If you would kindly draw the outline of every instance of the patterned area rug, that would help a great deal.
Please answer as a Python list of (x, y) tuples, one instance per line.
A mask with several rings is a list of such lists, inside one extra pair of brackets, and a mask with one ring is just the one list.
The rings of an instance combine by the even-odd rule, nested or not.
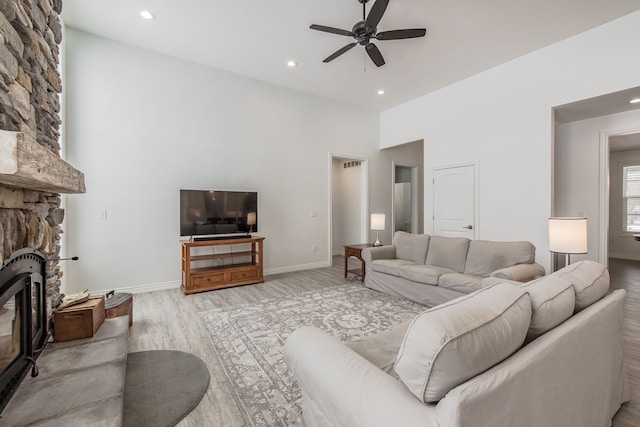
[(294, 379), (289, 373), (283, 359), (283, 346), (288, 335), (299, 327), (312, 325), (324, 330), (343, 341), (347, 341), (389, 329), (425, 310), (424, 306), (399, 298), (365, 288), (361, 285), (351, 284), (295, 294), (282, 299), (271, 299), (257, 303), (224, 308), (201, 313), (202, 318), (229, 381), (237, 402), (248, 424), (252, 426), (290, 426), (299, 424), (301, 392)]

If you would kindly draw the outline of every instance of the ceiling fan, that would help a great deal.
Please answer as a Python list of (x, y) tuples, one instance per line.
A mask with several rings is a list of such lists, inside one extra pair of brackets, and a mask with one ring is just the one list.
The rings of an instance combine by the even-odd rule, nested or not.
[(389, 31), (377, 32), (377, 27), (388, 6), (389, 0), (376, 0), (372, 7), (368, 16), (366, 16), (366, 3), (370, 0), (356, 0), (363, 4), (363, 19), (355, 24), (351, 31), (321, 25), (311, 24), (310, 29), (341, 35), (348, 36), (353, 38), (357, 41), (346, 45), (323, 60), (324, 64), (330, 62), (351, 49), (358, 44), (363, 45), (367, 53), (376, 66), (380, 67), (386, 63), (380, 51), (375, 44), (371, 43), (371, 39), (383, 41), (414, 38), (426, 36), (426, 28), (393, 30)]

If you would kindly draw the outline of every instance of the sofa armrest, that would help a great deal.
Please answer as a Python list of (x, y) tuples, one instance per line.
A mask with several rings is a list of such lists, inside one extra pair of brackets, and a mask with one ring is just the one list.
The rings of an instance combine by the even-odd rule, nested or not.
[(366, 264), (367, 264), (374, 260), (379, 259), (396, 259), (396, 247), (392, 245), (383, 245), (385, 246), (370, 247), (362, 250), (361, 255)]
[(492, 273), (490, 277), (496, 277), (502, 279), (514, 280), (520, 282), (525, 282), (545, 275), (544, 267), (534, 262), (530, 264), (519, 264), (497, 270)]
[(394, 425), (407, 427), (418, 426), (438, 426), (434, 405), (424, 404), (414, 397), (402, 383), (385, 373), (332, 336), (314, 327), (303, 327), (293, 332), (285, 342), (285, 362), (300, 386), (306, 399), (313, 402), (314, 410), (321, 413), (320, 421), (313, 417), (319, 414), (303, 409), (303, 416), (306, 425), (313, 426), (317, 425), (377, 427), (385, 427)]

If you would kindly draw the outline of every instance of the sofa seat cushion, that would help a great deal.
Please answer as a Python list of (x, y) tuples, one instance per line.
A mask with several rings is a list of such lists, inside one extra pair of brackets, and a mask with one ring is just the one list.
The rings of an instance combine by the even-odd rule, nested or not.
[(438, 285), (439, 278), (444, 274), (455, 272), (452, 270), (447, 268), (429, 265), (413, 265), (409, 266), (404, 266), (399, 269), (399, 276), (412, 281), (433, 285)]
[(484, 288), (483, 283), (484, 277), (470, 274), (452, 273), (444, 274), (439, 278), (438, 286), (449, 289), (468, 294)]
[(395, 326), (391, 329), (351, 341), (345, 342), (345, 345), (366, 359), (377, 367), (396, 379), (400, 379), (393, 368), (398, 351), (411, 321), (409, 320)]
[(533, 263), (535, 259), (535, 246), (529, 242), (524, 241), (514, 242), (499, 242), (478, 240), (470, 241), (466, 262), (464, 269), (464, 273), (488, 277), (495, 271), (512, 265)]
[(584, 260), (569, 265), (551, 275), (563, 278), (572, 284), (575, 292), (575, 312), (578, 312), (602, 298), (607, 293), (610, 283), (610, 278), (609, 273), (604, 265), (588, 260)]
[(431, 236), (429, 247), (426, 258), (425, 264), (448, 268), (460, 273), (464, 272), (465, 264), (470, 240), (466, 238), (454, 238), (438, 236)]
[(396, 258), (417, 262), (424, 265), (430, 236), (425, 234), (414, 234), (401, 231), (397, 231), (394, 235), (393, 240), (393, 244), (396, 248)]
[(397, 276), (400, 276), (401, 272), (401, 268), (407, 266), (419, 265), (418, 263), (406, 260), (398, 259), (379, 259), (371, 262), (371, 270), (379, 272), (389, 274)]
[(492, 367), (515, 352), (523, 344), (531, 318), (531, 304), (529, 295), (524, 290), (510, 284), (498, 284), (434, 307), (418, 315), (410, 324), (399, 351), (394, 368), (404, 384), (417, 398), (426, 403), (439, 401), (449, 390)]
[(575, 304), (575, 294), (572, 283), (558, 276), (548, 276), (524, 284), (519, 287), (528, 292), (531, 298), (532, 310), (532, 319), (526, 339), (527, 343), (557, 326), (573, 315)]

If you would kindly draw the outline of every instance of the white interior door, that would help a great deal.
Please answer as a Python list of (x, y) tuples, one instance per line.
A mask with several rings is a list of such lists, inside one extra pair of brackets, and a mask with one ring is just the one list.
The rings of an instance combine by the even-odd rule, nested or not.
[(475, 188), (475, 164), (448, 168), (434, 169), (433, 191), (434, 203), (434, 234), (449, 237), (465, 237), (471, 239), (475, 238), (476, 193)]

